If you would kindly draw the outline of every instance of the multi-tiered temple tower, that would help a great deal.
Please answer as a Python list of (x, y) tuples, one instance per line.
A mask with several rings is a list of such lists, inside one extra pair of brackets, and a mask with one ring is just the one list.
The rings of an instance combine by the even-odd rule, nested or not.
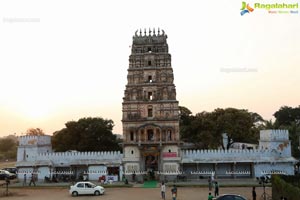
[(139, 172), (147, 172), (155, 177), (159, 173), (166, 173), (175, 172), (179, 170), (180, 155), (179, 118), (179, 113), (178, 102), (176, 99), (176, 92), (173, 71), (171, 64), (171, 56), (168, 49), (167, 36), (164, 31), (158, 29), (157, 32), (149, 30), (148, 32), (137, 31), (133, 37), (132, 49), (129, 58), (129, 66), (128, 70), (127, 83), (123, 100), (123, 114), (122, 121), (123, 125), (124, 151), (124, 156), (123, 160), (125, 173), (130, 174), (135, 172), (138, 177)]

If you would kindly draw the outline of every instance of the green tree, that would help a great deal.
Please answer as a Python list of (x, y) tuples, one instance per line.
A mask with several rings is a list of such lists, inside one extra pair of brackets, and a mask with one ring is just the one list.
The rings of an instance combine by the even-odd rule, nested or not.
[(276, 127), (275, 128), (275, 123), (271, 120), (265, 120), (264, 125), (263, 124), (264, 129), (275, 129)]
[[(184, 141), (191, 142), (195, 144), (199, 148), (215, 148), (221, 146), (225, 149), (227, 149), (235, 142), (240, 142), (257, 143), (259, 136), (259, 132), (264, 121), (262, 117), (258, 114), (249, 112), (243, 109), (229, 108), (223, 109), (219, 108), (211, 112), (205, 112), (199, 113), (194, 116), (189, 115), (189, 117), (180, 120), (181, 132), (181, 136)], [(222, 136), (223, 133), (227, 133), (229, 142), (227, 146), (223, 147)]]
[[(228, 108), (224, 109), (217, 109), (212, 112), (213, 119), (216, 123), (216, 128), (215, 133), (219, 139), (219, 143), (224, 149), (228, 149), (234, 142), (257, 143), (259, 137), (259, 133), (258, 124), (262, 123), (263, 120), (261, 116), (256, 113), (251, 113), (244, 109)], [(228, 144), (225, 148), (221, 141), (221, 137), (222, 133), (227, 133), (228, 137)]]
[(279, 110), (274, 113), (274, 117), (276, 118), (275, 122), (275, 126), (279, 127), (278, 128), (281, 126), (288, 126), (292, 124), (294, 122), (300, 120), (300, 106), (294, 108), (287, 106), (282, 106)]
[(291, 140), (292, 154), (295, 157), (300, 157), (300, 153), (298, 148), (300, 144), (299, 145), (300, 129), (300, 106), (294, 108), (292, 107), (286, 106), (282, 106), (279, 110), (274, 113), (274, 116), (276, 119), (274, 123), (275, 128), (280, 129), (285, 129), (289, 130), (289, 139)]
[(180, 120), (180, 131), (181, 139), (185, 141), (189, 142), (190, 138), (188, 137), (192, 135), (190, 133), (191, 131), (191, 124), (194, 119), (194, 116), (193, 116), (191, 111), (187, 108), (182, 106), (179, 106)]
[(52, 141), (53, 149), (56, 151), (65, 151), (69, 150), (88, 151), (114, 151), (121, 150), (116, 137), (112, 132), (114, 124), (112, 120), (102, 119), (104, 118), (83, 118), (76, 121), (70, 121), (65, 124), (66, 127), (59, 131), (57, 131), (53, 134)]
[(216, 128), (216, 124), (212, 117), (211, 113), (207, 112), (200, 112), (202, 113), (197, 113), (193, 119), (190, 126), (190, 131), (191, 135), (187, 137), (191, 138), (190, 139), (190, 142), (193, 142), (196, 146), (198, 148), (205, 148), (203, 149), (212, 148), (217, 148), (217, 143), (215, 139), (219, 137), (216, 135), (215, 128)]

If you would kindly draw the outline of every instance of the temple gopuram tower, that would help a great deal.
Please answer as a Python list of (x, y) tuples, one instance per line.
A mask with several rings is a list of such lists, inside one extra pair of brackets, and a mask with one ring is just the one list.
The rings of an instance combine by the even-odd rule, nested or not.
[(167, 41), (167, 36), (163, 30), (149, 30), (140, 30), (135, 32), (131, 49), (131, 54), (129, 57), (129, 64), (126, 87), (122, 105), (123, 143), (123, 156), (124, 171), (129, 181), (133, 178), (142, 179), (145, 175), (153, 179), (159, 179), (163, 175), (167, 176), (171, 174), (176, 174), (179, 170), (181, 157), (180, 154), (179, 120), (179, 111), (178, 102), (176, 99), (176, 91), (174, 83), (174, 76)]

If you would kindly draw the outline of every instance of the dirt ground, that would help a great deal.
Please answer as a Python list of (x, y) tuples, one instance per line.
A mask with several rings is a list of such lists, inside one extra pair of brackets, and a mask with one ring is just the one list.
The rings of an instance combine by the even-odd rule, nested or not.
[[(105, 194), (101, 196), (80, 196), (75, 198), (81, 200), (90, 199), (113, 200), (161, 200), (160, 192), (160, 188), (107, 188)], [(2, 189), (0, 190), (2, 194), (1, 195), (0, 199), (17, 200), (47, 200), (60, 199), (58, 200), (75, 199), (69, 195), (68, 189), (64, 189), (50, 188), (46, 189), (32, 188), (13, 188), (9, 190), (12, 194), (12, 196), (6, 197), (2, 196), (4, 190)], [(208, 188), (188, 187), (179, 187), (178, 190), (178, 200), (206, 200), (208, 193)], [(249, 199), (252, 199), (251, 194), (252, 187), (232, 187), (224, 188), (220, 187), (220, 194), (229, 193), (237, 193), (242, 195)], [(170, 192), (171, 188), (167, 188), (166, 199), (171, 200)], [(256, 188), (258, 199), (262, 193), (262, 188)], [(271, 195), (271, 188), (266, 188), (266, 191)]]

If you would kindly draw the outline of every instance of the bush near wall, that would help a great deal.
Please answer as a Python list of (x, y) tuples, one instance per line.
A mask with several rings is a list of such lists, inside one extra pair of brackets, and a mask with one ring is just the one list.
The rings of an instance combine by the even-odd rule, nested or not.
[(300, 188), (300, 176), (298, 173), (297, 175), (291, 176), (280, 176), (284, 181), (291, 184), (296, 187)]
[[(281, 199), (279, 198), (283, 196), (285, 197), (289, 200), (299, 200), (300, 198), (300, 188), (292, 185), (292, 184), (286, 182), (283, 178), (278, 175), (273, 175), (272, 178), (272, 199), (276, 200), (277, 199)], [(288, 178), (291, 179), (293, 178)]]

